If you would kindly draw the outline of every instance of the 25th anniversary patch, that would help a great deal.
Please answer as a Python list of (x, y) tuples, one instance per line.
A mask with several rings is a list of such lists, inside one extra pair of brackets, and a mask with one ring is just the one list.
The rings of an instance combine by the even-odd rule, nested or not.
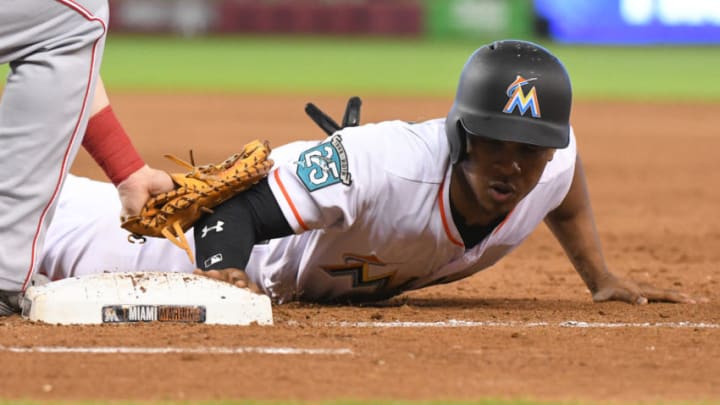
[(348, 168), (348, 162), (346, 152), (342, 143), (342, 139), (341, 135), (337, 134), (331, 137), (330, 141), (320, 144), (301, 153), (298, 159), (297, 166), (297, 175), (301, 180), (307, 189), (311, 192), (334, 184), (341, 183), (349, 186), (352, 181)]

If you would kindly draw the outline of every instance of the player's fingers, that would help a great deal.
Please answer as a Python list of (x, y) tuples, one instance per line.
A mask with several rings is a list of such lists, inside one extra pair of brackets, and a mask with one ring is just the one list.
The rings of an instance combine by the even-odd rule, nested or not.
[(194, 275), (202, 276), (211, 278), (213, 278), (208, 276), (207, 272), (204, 271), (200, 269), (195, 269), (193, 272)]
[(153, 171), (152, 178), (148, 187), (148, 190), (151, 195), (155, 195), (173, 190), (175, 186), (172, 179), (168, 173), (164, 171), (152, 169)]
[[(674, 290), (661, 289), (645, 284), (640, 285), (643, 291), (643, 294), (652, 302), (661, 302), (682, 303), (693, 304), (698, 303), (698, 300), (687, 294)], [(701, 300), (700, 302), (705, 302)]]
[(674, 291), (669, 291), (664, 293), (656, 294), (648, 294), (649, 298), (651, 302), (663, 302), (676, 303), (695, 304), (699, 301), (685, 294)]
[(252, 292), (260, 294), (262, 292), (258, 286), (250, 281), (245, 271), (233, 268), (228, 268), (230, 269), (204, 271), (200, 269), (195, 269), (192, 274), (203, 276), (228, 283), (240, 288), (249, 288)]
[(239, 283), (244, 283), (246, 287), (247, 281), (247, 276), (245, 272), (241, 270), (237, 269), (226, 269), (222, 271), (224, 271), (227, 275), (229, 282), (236, 285)]
[(258, 285), (254, 283), (250, 282), (248, 287), (252, 293), (261, 294), (262, 292)]
[(249, 289), (252, 292), (257, 294), (261, 294), (262, 292), (258, 286), (255, 283), (251, 282), (247, 276), (246, 276), (242, 279), (238, 279), (234, 284), (236, 287)]
[(621, 301), (632, 304), (639, 305), (643, 305), (648, 303), (648, 299), (642, 295), (629, 289), (623, 288), (606, 288), (600, 290), (593, 295), (593, 300), (596, 302), (617, 301)]
[(252, 284), (249, 279), (246, 272), (243, 270), (235, 268), (229, 268), (220, 271), (226, 274), (226, 281), (240, 288), (249, 288)]
[(194, 269), (193, 274), (206, 277), (220, 281), (228, 281), (222, 276), (224, 275), (216, 270), (212, 270), (206, 271), (199, 269)]
[(235, 284), (235, 280), (236, 281), (231, 272), (224, 270), (209, 270), (205, 271), (201, 270), (195, 270), (194, 273), (195, 274), (207, 277), (216, 280), (224, 282), (231, 284)]

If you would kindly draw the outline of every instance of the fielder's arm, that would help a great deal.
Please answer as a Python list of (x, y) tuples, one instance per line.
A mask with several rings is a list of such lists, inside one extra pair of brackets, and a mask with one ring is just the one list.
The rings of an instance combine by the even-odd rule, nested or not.
[(666, 290), (620, 278), (611, 273), (607, 268), (595, 224), (583, 169), (579, 154), (576, 161), (574, 176), (569, 192), (560, 206), (548, 214), (545, 221), (562, 246), (574, 267), (592, 293), (593, 300), (598, 302), (616, 300), (634, 304), (644, 304), (650, 301), (663, 302), (696, 303), (695, 300), (686, 295), (673, 290)]
[(98, 76), (94, 91), (94, 95), (90, 108), (90, 117), (83, 140), (83, 146), (117, 188), (122, 207), (121, 217), (125, 217), (138, 214), (146, 201), (153, 195), (172, 190), (174, 184), (166, 172), (149, 167), (140, 156), (113, 110), (101, 77)]

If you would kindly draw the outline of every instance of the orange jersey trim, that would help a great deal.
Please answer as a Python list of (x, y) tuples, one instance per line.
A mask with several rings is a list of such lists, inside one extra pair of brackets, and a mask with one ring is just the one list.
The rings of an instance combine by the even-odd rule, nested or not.
[(449, 225), (445, 213), (445, 208), (443, 196), (444, 184), (445, 180), (442, 181), (438, 195), (439, 208), (444, 229), (448, 238), (452, 243), (461, 247), (464, 247), (464, 243), (461, 242), (454, 238), (451, 233)]
[(309, 229), (302, 219), (295, 205), (289, 195), (286, 188), (281, 180), (279, 176), (279, 170), (274, 170), (274, 177), (284, 197), (288, 203), (290, 208), (292, 211), (295, 218), (303, 230), (307, 231)]
[(513, 209), (499, 225), (494, 229), (492, 233), (493, 235), (497, 233), (507, 222), (508, 220), (514, 212), (515, 208), (513, 208)]

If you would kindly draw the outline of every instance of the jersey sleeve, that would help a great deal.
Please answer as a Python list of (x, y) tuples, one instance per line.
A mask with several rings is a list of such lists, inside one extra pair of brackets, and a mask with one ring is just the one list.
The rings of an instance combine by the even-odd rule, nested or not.
[(575, 134), (571, 127), (570, 140), (568, 147), (556, 151), (553, 159), (548, 165), (539, 182), (539, 188), (545, 188), (549, 190), (547, 194), (547, 213), (558, 207), (564, 200), (568, 193), (572, 183), (577, 155), (577, 148)]
[(376, 196), (378, 186), (383, 183), (376, 178), (383, 175), (384, 170), (373, 170), (373, 164), (382, 168), (383, 148), (372, 144), (383, 140), (367, 126), (345, 129), (318, 143), (296, 143), (282, 147), (278, 154), (280, 161), (276, 160), (276, 168), (269, 174), (269, 185), (286, 219), (295, 233), (300, 233), (308, 230), (324, 228), (346, 229), (354, 223), (362, 207)]

